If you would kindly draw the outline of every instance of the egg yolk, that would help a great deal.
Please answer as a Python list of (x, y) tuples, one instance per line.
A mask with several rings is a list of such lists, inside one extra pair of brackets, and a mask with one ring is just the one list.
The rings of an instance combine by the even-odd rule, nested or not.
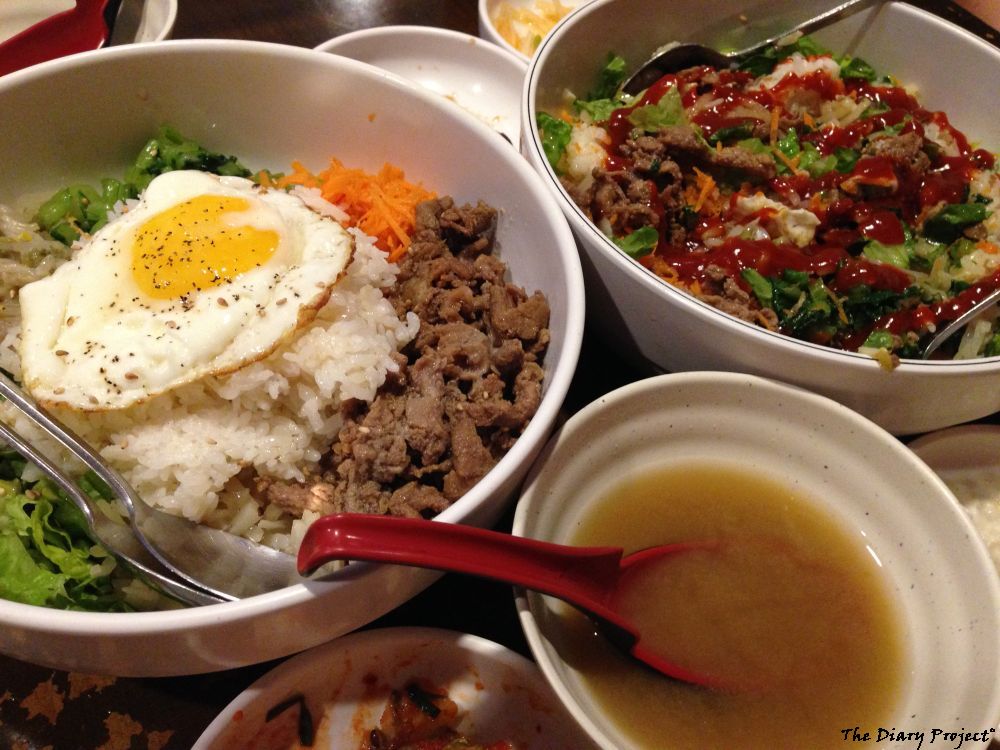
[(225, 224), (224, 214), (245, 211), (251, 206), (245, 198), (215, 195), (199, 195), (158, 213), (140, 226), (132, 241), (132, 273), (140, 289), (151, 298), (170, 299), (223, 284), (246, 272), (267, 262), (276, 251), (279, 241), (278, 232), (271, 230), (262, 230), (249, 226), (234, 226)]

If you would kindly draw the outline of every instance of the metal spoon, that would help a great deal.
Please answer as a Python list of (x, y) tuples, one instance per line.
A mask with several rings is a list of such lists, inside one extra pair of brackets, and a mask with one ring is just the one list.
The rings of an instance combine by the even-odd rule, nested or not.
[(54, 439), (60, 443), (107, 484), (126, 509), (128, 526), (118, 528), (135, 534), (131, 543), (100, 523), (102, 514), (93, 512), (87, 497), (31, 444), (8, 428), (1, 434), (63, 488), (84, 514), (102, 543), (107, 542), (110, 552), (150, 577), (173, 595), (189, 604), (198, 605), (233, 600), (271, 591), (300, 582), (293, 557), (243, 538), (154, 509), (139, 498), (134, 489), (78, 436), (37, 405), (8, 378), (0, 373), (0, 394)]
[(967, 310), (937, 332), (924, 348), (921, 354), (921, 359), (927, 359), (947, 340), (955, 333), (976, 318), (986, 310), (1000, 302), (1000, 287), (974, 304)]
[(707, 65), (718, 68), (728, 68), (738, 64), (794, 33), (808, 34), (883, 0), (846, 0), (799, 24), (793, 26), (744, 48), (726, 53), (700, 44), (690, 43), (672, 43), (660, 48), (626, 80), (622, 88), (626, 94), (635, 95), (649, 86), (664, 75), (698, 65)]
[(474, 575), (517, 585), (559, 598), (592, 615), (612, 642), (650, 667), (671, 678), (713, 689), (744, 689), (752, 686), (738, 685), (725, 675), (704, 673), (682, 666), (644, 643), (639, 628), (616, 609), (619, 592), (629, 585), (630, 574), (681, 553), (716, 548), (722, 543), (713, 541), (672, 544), (654, 547), (624, 557), (622, 548), (565, 546), (462, 525), (415, 519), (357, 514), (338, 514), (320, 518), (308, 528), (298, 554), (298, 568), (303, 575), (330, 561), (350, 559), (402, 564)]
[(29, 442), (5, 424), (0, 423), (0, 435), (6, 443), (32, 462), (56, 483), (66, 494), (83, 515), (94, 540), (102, 546), (120, 563), (140, 577), (149, 585), (174, 598), (191, 605), (205, 605), (221, 602), (218, 598), (175, 579), (164, 573), (159, 564), (139, 542), (126, 525), (115, 523), (98, 508), (92, 506), (92, 500), (72, 481)]

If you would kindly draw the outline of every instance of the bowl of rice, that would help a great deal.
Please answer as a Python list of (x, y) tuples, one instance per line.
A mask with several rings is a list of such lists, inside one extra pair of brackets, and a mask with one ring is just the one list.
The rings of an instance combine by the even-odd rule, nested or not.
[[(583, 280), (571, 233), (537, 176), (512, 148), (478, 119), (391, 73), (339, 56), (268, 43), (196, 40), (130, 46), (73, 56), (3, 77), (0, 100), (13, 114), (0, 127), (10, 148), (3, 160), (0, 230), (4, 292), (4, 368), (38, 401), (88, 441), (151, 505), (291, 553), (312, 519), (339, 510), (434, 517), (439, 521), (489, 525), (499, 518), (554, 424), (576, 365), (583, 329)], [(375, 619), (428, 586), (437, 574), (396, 566), (359, 565), (270, 593), (207, 607), (183, 608), (142, 584), (90, 539), (46, 478), (12, 451), (3, 451), (0, 570), (0, 652), (63, 670), (138, 676), (192, 674), (263, 662), (325, 642)], [(115, 500), (9, 408), (2, 417), (77, 477), (100, 509), (115, 515)], [(87, 100), (86, 117), (63, 117), (55, 103)]]
[[(901, 2), (888, 2), (854, 15), (810, 36), (788, 39), (730, 70), (694, 67), (661, 78), (631, 95), (622, 93), (621, 82), (658, 48), (672, 42), (702, 42), (720, 49), (739, 49), (799, 19), (769, 17), (765, 8), (736, 15), (726, 4), (599, 1), (574, 11), (542, 42), (531, 64), (522, 102), (523, 150), (556, 196), (578, 240), (588, 289), (588, 319), (625, 355), (650, 371), (733, 370), (777, 378), (835, 398), (898, 435), (923, 432), (983, 417), (1000, 409), (996, 383), (1000, 362), (995, 308), (986, 312), (927, 360), (922, 351), (935, 332), (1000, 283), (997, 243), (1000, 219), (994, 152), (1000, 143), (996, 120), (978, 103), (991, 85), (981, 74), (1000, 65), (999, 50), (945, 20)], [(947, 66), (925, 50), (950, 49)]]

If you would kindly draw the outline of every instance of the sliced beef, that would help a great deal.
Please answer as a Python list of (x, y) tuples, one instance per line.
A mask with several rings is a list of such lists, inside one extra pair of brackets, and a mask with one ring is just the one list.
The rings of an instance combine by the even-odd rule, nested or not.
[[(734, 182), (747, 182), (759, 184), (775, 176), (776, 170), (773, 158), (767, 154), (756, 153), (737, 146), (730, 146), (719, 149), (711, 148), (688, 125), (677, 125), (664, 127), (654, 136), (642, 136), (638, 139), (627, 141), (622, 150), (638, 148), (642, 143), (642, 150), (655, 154), (659, 159), (675, 161), (684, 172), (696, 167), (718, 179)], [(655, 146), (650, 141), (655, 141)]]
[(512, 446), (539, 407), (543, 374), (541, 363), (549, 342), (549, 306), (541, 292), (530, 294), (506, 280), (506, 266), (493, 253), (497, 213), (487, 205), (457, 206), (448, 197), (421, 204), (417, 211), (417, 232), (388, 297), (400, 315), (412, 310), (421, 318), (420, 331), (400, 354), (400, 367), (369, 404), (352, 400), (342, 406), (343, 425), (324, 461), (322, 475), (298, 484), (258, 478), (253, 489), (260, 503), (276, 503), (296, 516), (309, 509), (323, 514), (343, 511), (430, 517), (446, 508), (478, 482)]
[(708, 265), (705, 272), (712, 285), (696, 296), (720, 310), (740, 319), (774, 331), (778, 330), (777, 314), (771, 309), (762, 307), (754, 296), (745, 290), (723, 269), (714, 265)]
[(930, 167), (931, 161), (928, 155), (922, 150), (923, 139), (917, 132), (909, 132), (897, 135), (887, 135), (874, 138), (865, 145), (862, 153), (866, 156), (881, 156), (890, 159), (895, 165), (904, 167), (916, 173), (923, 173)]

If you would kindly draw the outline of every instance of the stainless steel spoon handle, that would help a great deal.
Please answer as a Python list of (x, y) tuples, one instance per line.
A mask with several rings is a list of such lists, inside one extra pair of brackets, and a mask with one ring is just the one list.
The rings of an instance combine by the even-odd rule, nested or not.
[(131, 519), (131, 532), (116, 534), (103, 523), (103, 515), (94, 509), (85, 493), (29, 441), (5, 424), (0, 429), (0, 436), (35, 464), (61, 488), (81, 511), (98, 540), (116, 557), (143, 574), (156, 586), (187, 603), (199, 605), (217, 603), (224, 600), (193, 582), (185, 583), (162, 572), (158, 566), (174, 572), (174, 567), (159, 554), (157, 550), (136, 527), (137, 506), (142, 503), (127, 482), (92, 451), (79, 437), (40, 408), (7, 377), (0, 372), (0, 394), (28, 418), (61, 444), (105, 482), (121, 502)]
[[(766, 48), (795, 33), (807, 34), (825, 27), (884, 0), (847, 0), (829, 8), (799, 24), (772, 35), (732, 54), (733, 57), (741, 57)], [(795, 6), (801, 6), (800, 1), (796, 0)]]
[(174, 579), (159, 570), (157, 564), (124, 525), (117, 525), (100, 511), (92, 506), (90, 498), (54, 464), (31, 443), (5, 423), (0, 422), (0, 438), (34, 464), (56, 484), (61, 488), (83, 515), (94, 540), (102, 546), (120, 563), (131, 570), (150, 585), (166, 594), (186, 603), (198, 606), (219, 603), (219, 598)]
[(1000, 302), (1000, 287), (982, 299), (937, 332), (924, 349), (921, 356), (925, 360), (955, 333), (981, 314), (987, 309)]

